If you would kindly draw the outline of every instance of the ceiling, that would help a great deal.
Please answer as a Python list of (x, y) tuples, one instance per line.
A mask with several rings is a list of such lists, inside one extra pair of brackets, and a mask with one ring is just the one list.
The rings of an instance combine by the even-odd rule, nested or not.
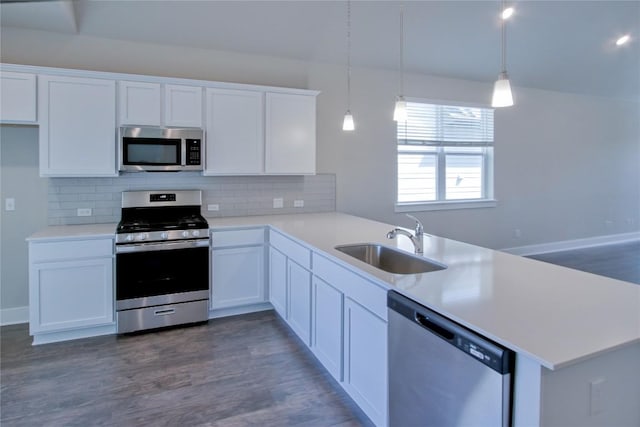
[[(310, 61), (345, 64), (347, 57), (347, 1), (152, 1), (148, 0), (126, 1), (37, 1), (15, 2), (3, 0), (0, 11), (2, 28), (13, 27), (178, 46), (187, 46)], [(547, 0), (506, 2), (516, 7), (516, 13), (507, 23), (507, 65), (512, 85), (584, 94), (621, 97), (640, 101), (640, 0)], [(500, 70), (500, 1), (434, 1), (368, 1), (352, 0), (351, 40), (353, 65), (398, 70), (400, 60), (400, 6), (404, 6), (404, 71), (487, 82), (495, 81)], [(615, 46), (615, 40), (624, 33), (631, 34), (631, 42), (621, 47)]]

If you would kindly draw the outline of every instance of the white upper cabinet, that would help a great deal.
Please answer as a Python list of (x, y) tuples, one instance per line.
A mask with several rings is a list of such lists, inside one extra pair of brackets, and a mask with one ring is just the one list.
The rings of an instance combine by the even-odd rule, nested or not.
[(38, 113), (39, 119), (40, 172), (41, 176), (116, 176), (116, 89), (114, 80), (59, 76), (39, 75), (38, 80)]
[(263, 93), (256, 91), (234, 90), (211, 88), (206, 88), (206, 162), (205, 175), (218, 175), (261, 174), (264, 170), (264, 120)]
[(2, 71), (0, 74), (0, 122), (5, 123), (36, 123), (36, 76), (33, 74)]
[(174, 127), (187, 127), (202, 128), (202, 94), (203, 90), (201, 87), (165, 84), (164, 87), (164, 125)]
[(145, 82), (119, 81), (119, 125), (183, 127), (202, 128), (202, 88), (197, 86), (177, 85)]
[(315, 174), (316, 168), (316, 97), (312, 95), (277, 93), (266, 93), (266, 134), (265, 157), (265, 173), (270, 174)]
[(119, 124), (124, 125), (157, 126), (161, 126), (161, 85), (157, 83), (134, 82), (126, 81), (118, 81), (119, 93)]

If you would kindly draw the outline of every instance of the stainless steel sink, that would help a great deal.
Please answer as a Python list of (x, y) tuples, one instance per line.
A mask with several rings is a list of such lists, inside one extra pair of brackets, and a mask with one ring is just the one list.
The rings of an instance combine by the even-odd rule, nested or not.
[(415, 255), (389, 247), (383, 245), (370, 243), (362, 244), (338, 245), (335, 249), (384, 271), (396, 274), (416, 274), (437, 271), (447, 268), (447, 266), (420, 256)]

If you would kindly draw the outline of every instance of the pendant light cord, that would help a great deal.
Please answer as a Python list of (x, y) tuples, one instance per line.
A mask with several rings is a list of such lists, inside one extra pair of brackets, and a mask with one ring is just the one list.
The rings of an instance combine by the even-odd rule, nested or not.
[(404, 97), (404, 3), (402, 0), (400, 7), (400, 95)]
[(505, 9), (505, 0), (502, 0), (501, 5), (501, 47), (502, 67), (501, 72), (506, 74), (506, 18), (502, 17), (502, 13)]
[(351, 0), (348, 0), (347, 3), (347, 83), (348, 109), (350, 112), (351, 100)]

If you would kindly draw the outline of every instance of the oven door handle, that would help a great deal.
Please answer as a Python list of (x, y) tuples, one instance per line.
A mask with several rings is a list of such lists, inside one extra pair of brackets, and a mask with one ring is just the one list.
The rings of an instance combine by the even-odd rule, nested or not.
[(116, 254), (122, 253), (145, 252), (149, 251), (168, 250), (185, 249), (203, 247), (210, 247), (209, 239), (200, 239), (196, 240), (188, 240), (176, 242), (164, 242), (144, 243), (120, 245), (116, 245)]

